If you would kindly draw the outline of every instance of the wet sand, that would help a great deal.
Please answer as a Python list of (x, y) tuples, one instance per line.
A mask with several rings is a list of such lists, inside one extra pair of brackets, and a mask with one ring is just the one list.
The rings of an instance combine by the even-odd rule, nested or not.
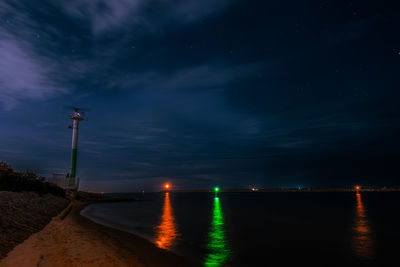
[(60, 267), (75, 267), (128, 266), (191, 266), (193, 265), (184, 258), (165, 250), (158, 248), (152, 243), (147, 240), (132, 234), (103, 226), (95, 223), (80, 215), (80, 212), (89, 202), (74, 202), (59, 215), (53, 219), (43, 230), (33, 235), (22, 243), (14, 248), (0, 263), (0, 267), (28, 267), (32, 266), (51, 267), (55, 266)]

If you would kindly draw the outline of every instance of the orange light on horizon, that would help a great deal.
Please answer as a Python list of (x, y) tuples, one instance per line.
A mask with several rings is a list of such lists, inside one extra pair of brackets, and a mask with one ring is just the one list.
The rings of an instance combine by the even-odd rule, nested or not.
[(360, 186), (356, 186), (355, 188), (356, 190), (360, 190)]
[(164, 185), (164, 187), (167, 191), (170, 187), (170, 183), (169, 185), (168, 183)]

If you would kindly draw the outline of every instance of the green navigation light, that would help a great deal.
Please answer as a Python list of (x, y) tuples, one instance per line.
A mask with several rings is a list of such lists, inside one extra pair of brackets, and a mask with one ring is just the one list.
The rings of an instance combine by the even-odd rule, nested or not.
[(215, 187), (214, 190), (216, 192), (218, 192), (220, 190), (219, 187)]
[(205, 262), (205, 266), (214, 266), (212, 267), (222, 266), (230, 256), (231, 252), (228, 246), (228, 243), (226, 239), (224, 225), (224, 219), (223, 214), (220, 203), (218, 197), (215, 197), (214, 200), (213, 219), (212, 217), (211, 227), (210, 231), (208, 235), (208, 241), (207, 248), (210, 252), (206, 255)]

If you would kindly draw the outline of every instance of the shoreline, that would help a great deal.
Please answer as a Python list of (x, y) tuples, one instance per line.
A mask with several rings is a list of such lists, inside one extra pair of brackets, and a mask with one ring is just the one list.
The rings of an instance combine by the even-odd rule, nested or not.
[[(218, 193), (250, 193), (254, 194), (261, 193), (349, 193), (347, 192), (354, 193), (358, 191), (361, 192), (400, 192), (400, 186), (395, 188), (363, 188), (359, 190), (352, 188), (303, 188), (299, 189), (295, 188), (271, 189), (259, 189), (255, 190), (247, 189), (220, 189)], [(163, 193), (167, 192), (176, 193), (211, 193), (209, 194), (215, 193), (214, 190), (206, 189), (200, 189), (196, 190), (164, 190), (157, 192), (152, 193)]]
[(18, 245), (4, 258), (0, 262), (0, 267), (17, 266), (61, 266), (133, 266), (192, 266), (194, 265), (183, 257), (169, 251), (163, 250), (157, 247), (151, 242), (137, 235), (112, 228), (96, 223), (85, 217), (80, 215), (80, 211), (90, 204), (103, 203), (109, 201), (77, 201), (72, 203), (58, 215), (52, 219), (50, 223), (42, 230), (32, 235), (22, 243)]

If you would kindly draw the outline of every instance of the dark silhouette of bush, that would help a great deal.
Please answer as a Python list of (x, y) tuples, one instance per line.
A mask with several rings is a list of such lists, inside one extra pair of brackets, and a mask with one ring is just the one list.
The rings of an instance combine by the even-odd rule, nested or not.
[(0, 162), (0, 191), (11, 191), (15, 192), (30, 191), (36, 192), (40, 195), (51, 194), (56, 196), (65, 197), (65, 190), (61, 188), (54, 184), (46, 182), (44, 177), (42, 177), (30, 172), (26, 172), (22, 173), (14, 171), (11, 166), (4, 162)]

